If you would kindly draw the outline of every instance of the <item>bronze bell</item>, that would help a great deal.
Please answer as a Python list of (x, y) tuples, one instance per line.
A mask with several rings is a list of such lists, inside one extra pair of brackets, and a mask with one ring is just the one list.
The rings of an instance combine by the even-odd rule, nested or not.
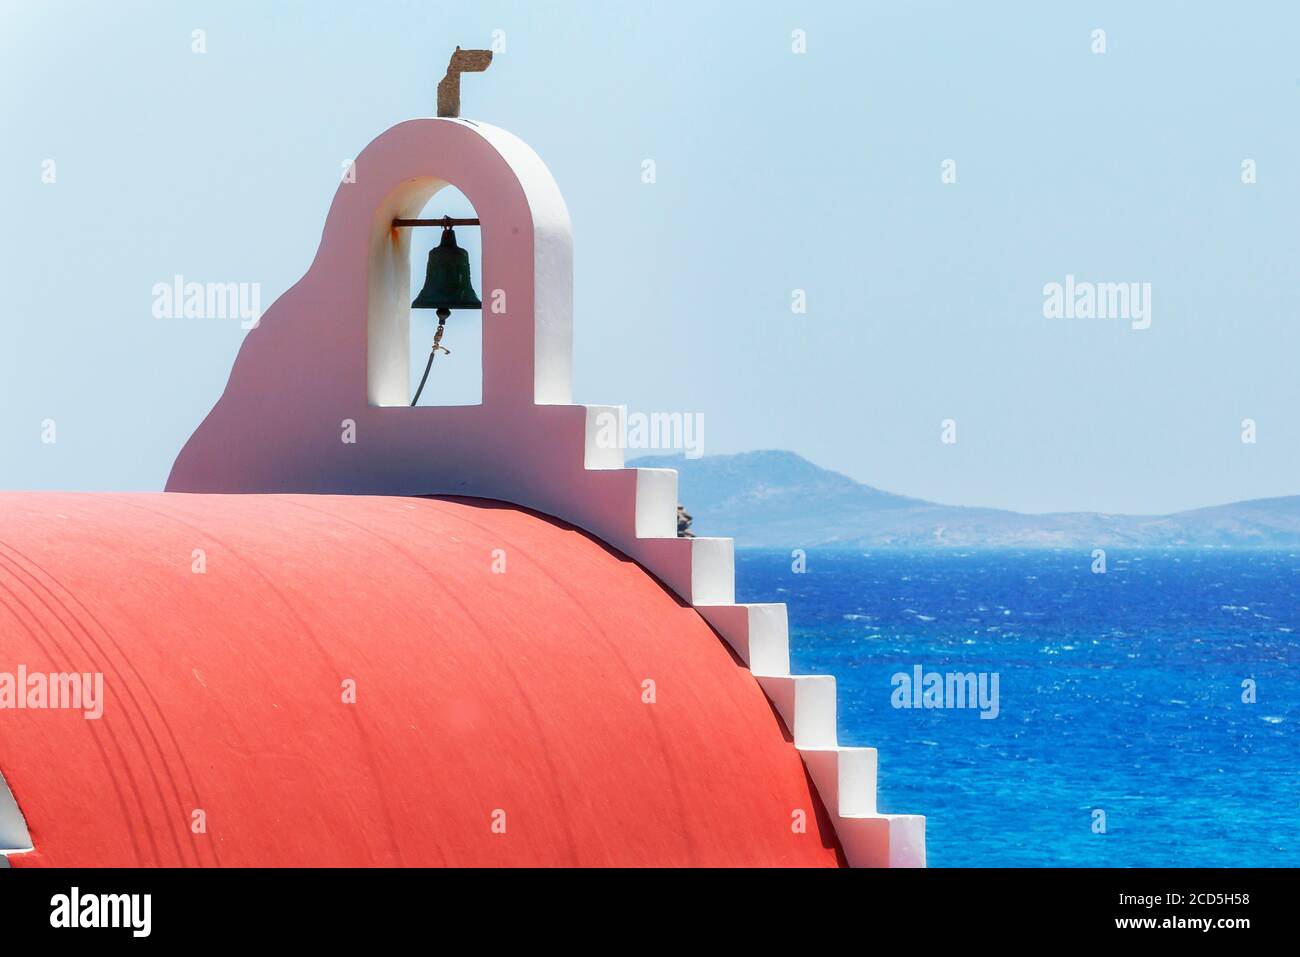
[(482, 304), (472, 286), (468, 253), (457, 245), (453, 227), (445, 226), (440, 243), (429, 252), (424, 286), (412, 304), (412, 308), (436, 309), (440, 319), (446, 319), (453, 309), (480, 309)]

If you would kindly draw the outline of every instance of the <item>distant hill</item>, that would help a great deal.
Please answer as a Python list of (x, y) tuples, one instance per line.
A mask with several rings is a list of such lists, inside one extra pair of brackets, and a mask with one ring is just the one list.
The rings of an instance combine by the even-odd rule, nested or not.
[(753, 452), (688, 459), (681, 455), (647, 456), (628, 461), (632, 466), (672, 468), (679, 472), (679, 500), (693, 516), (695, 534), (733, 537), (739, 547), (1114, 547), (1300, 547), (1300, 496), (1255, 500), (1158, 516), (1117, 515), (1083, 512), (1031, 515), (997, 509), (943, 505), (885, 492), (822, 468), (786, 450)]

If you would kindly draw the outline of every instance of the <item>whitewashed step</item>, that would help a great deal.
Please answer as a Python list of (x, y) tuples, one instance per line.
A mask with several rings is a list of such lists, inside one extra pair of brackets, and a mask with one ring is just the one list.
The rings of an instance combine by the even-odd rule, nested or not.
[(849, 867), (899, 868), (921, 868), (926, 866), (925, 839), (925, 817), (918, 815), (871, 814), (867, 815), (842, 815), (836, 818), (836, 829)]
[(784, 676), (790, 673), (787, 612), (786, 606), (780, 603), (700, 606), (696, 609), (729, 644), (755, 676)]
[(836, 692), (835, 677), (828, 675), (779, 675), (775, 676), (756, 676), (763, 689), (782, 717), (798, 748), (833, 748), (837, 746), (836, 725)]
[(833, 816), (858, 815), (872, 815), (876, 813), (877, 751), (873, 748), (835, 746), (827, 748), (799, 748), (801, 755), (829, 813)]

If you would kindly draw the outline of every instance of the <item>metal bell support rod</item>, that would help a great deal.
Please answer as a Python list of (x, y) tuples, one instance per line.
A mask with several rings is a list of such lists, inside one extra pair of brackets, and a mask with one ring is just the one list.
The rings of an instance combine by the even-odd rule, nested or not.
[(460, 218), (444, 217), (440, 219), (393, 219), (392, 228), (431, 227), (480, 226), (480, 220), (476, 218)]

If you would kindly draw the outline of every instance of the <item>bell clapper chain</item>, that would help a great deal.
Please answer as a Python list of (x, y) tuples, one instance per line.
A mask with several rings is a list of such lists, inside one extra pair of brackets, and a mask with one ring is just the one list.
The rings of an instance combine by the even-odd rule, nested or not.
[(411, 403), (411, 408), (417, 404), (427, 381), (433, 361), (439, 350), (450, 355), (450, 350), (440, 344), (445, 330), (445, 323), (451, 312), (445, 309), (438, 309), (437, 314), (439, 320), (430, 355), (419, 386)]

